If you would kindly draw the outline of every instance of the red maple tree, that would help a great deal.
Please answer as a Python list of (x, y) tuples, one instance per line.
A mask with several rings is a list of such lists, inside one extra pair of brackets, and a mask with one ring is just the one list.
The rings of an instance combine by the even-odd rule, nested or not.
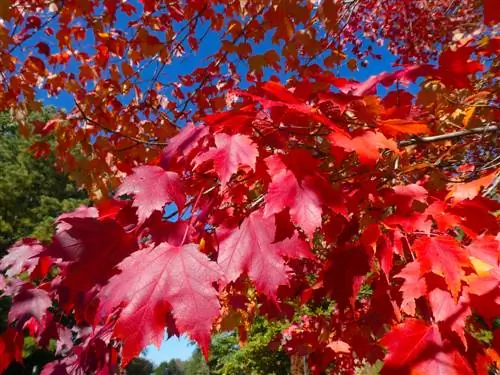
[[(2, 292), (13, 297), (8, 329), (0, 335), (0, 372), (22, 357), (23, 336), (31, 335), (42, 348), (55, 339), (57, 359), (44, 367), (42, 374), (117, 373), (150, 342), (159, 345), (166, 329), (169, 335), (188, 334), (208, 357), (211, 335), (221, 327), (238, 328), (242, 336), (255, 314), (291, 323), (282, 334), (282, 345), (290, 355), (306, 356), (311, 373), (351, 374), (361, 366), (384, 360), (383, 374), (483, 374), (500, 365), (500, 334), (494, 320), (500, 316), (500, 283), (497, 186), (499, 182), (497, 145), (499, 40), (494, 31), (499, 19), (495, 1), (377, 0), (232, 1), (198, 0), (183, 1), (11, 0), (0, 5), (1, 110), (13, 111), (22, 133), (40, 136), (32, 149), (38, 157), (51, 151), (46, 136), (54, 137), (58, 165), (88, 191), (96, 204), (59, 216), (53, 240), (48, 244), (27, 238), (15, 244), (0, 262)], [(23, 116), (53, 97), (68, 108), (48, 123), (28, 123)], [(359, 82), (339, 75), (373, 66), (396, 57), (388, 69)], [(303, 306), (314, 307), (330, 303), (329, 312), (298, 316)], [(479, 334), (490, 330), (488, 339)]]

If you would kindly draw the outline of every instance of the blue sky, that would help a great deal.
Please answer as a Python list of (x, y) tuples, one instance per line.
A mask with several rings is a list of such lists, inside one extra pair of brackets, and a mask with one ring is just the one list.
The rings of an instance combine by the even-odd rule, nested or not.
[(189, 339), (184, 336), (180, 337), (181, 338), (173, 337), (164, 341), (159, 349), (152, 345), (148, 346), (142, 355), (144, 357), (153, 362), (156, 366), (165, 361), (169, 361), (171, 359), (178, 359), (185, 360), (189, 358), (196, 347), (196, 345), (191, 343)]

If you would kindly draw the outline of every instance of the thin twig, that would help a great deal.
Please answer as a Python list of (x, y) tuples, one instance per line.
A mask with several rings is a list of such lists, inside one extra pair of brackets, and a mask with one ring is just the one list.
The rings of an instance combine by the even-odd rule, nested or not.
[(86, 115), (78, 101), (74, 100), (75, 104), (82, 116), (84, 120), (106, 131), (123, 137), (138, 143), (150, 145), (166, 146), (169, 143), (167, 142), (149, 141), (125, 134), (118, 131), (105, 126), (94, 120)]
[(463, 130), (460, 131), (433, 136), (414, 138), (409, 140), (401, 141), (397, 144), (401, 147), (404, 147), (424, 143), (429, 143), (458, 138), (475, 134), (486, 133), (491, 133), (496, 132), (499, 130), (498, 126), (494, 125), (492, 126), (487, 126), (478, 128)]

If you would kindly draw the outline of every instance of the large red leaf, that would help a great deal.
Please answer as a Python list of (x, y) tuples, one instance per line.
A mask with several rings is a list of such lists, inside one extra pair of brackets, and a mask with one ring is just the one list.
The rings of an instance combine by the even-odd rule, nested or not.
[(467, 317), (471, 314), (467, 292), (462, 294), (457, 304), (448, 291), (438, 288), (436, 288), (429, 292), (428, 299), (435, 321), (446, 327), (449, 332), (455, 332), (461, 339), (465, 347), (467, 347), (467, 342), (465, 336), (465, 325)]
[(456, 201), (462, 201), (468, 199), (474, 199), (478, 195), (482, 188), (485, 188), (493, 182), (498, 173), (498, 170), (487, 175), (472, 181), (465, 183), (450, 183), (448, 186), (449, 194), (447, 195), (447, 199), (452, 198)]
[(391, 367), (403, 367), (411, 365), (422, 353), (430, 348), (436, 353), (441, 345), (441, 338), (437, 326), (433, 325), (428, 325), (425, 321), (414, 319), (408, 319), (403, 323), (396, 326), (381, 339), (380, 343), (388, 349), (388, 353), (384, 359), (384, 366)]
[(161, 157), (161, 164), (165, 169), (172, 164), (178, 158), (182, 156), (186, 156), (196, 145), (201, 138), (208, 134), (208, 127), (204, 126), (196, 126), (193, 124), (188, 124), (175, 136), (170, 139), (167, 146), (162, 150)]
[(124, 364), (129, 361), (151, 342), (159, 347), (164, 335), (164, 329), (167, 325), (167, 313), (172, 311), (179, 331), (187, 334), (200, 345), (205, 356), (207, 356), (210, 340), (210, 334), (213, 321), (219, 314), (219, 304), (216, 291), (212, 284), (221, 278), (222, 274), (218, 265), (210, 261), (206, 255), (200, 252), (196, 245), (174, 246), (164, 242), (157, 247), (136, 252), (117, 265), (121, 273), (113, 277), (100, 293), (101, 305), (99, 309), (101, 316), (107, 316), (115, 307), (123, 306), (115, 327), (115, 335), (124, 341)]
[(116, 192), (118, 196), (126, 194), (134, 194), (133, 206), (137, 208), (137, 212), (139, 223), (143, 223), (154, 211), (162, 211), (165, 204), (173, 202), (176, 204), (180, 212), (183, 209), (185, 201), (185, 196), (180, 176), (174, 172), (169, 172), (157, 166), (141, 166), (134, 169), (132, 175), (127, 176)]
[(206, 161), (213, 160), (215, 170), (221, 182), (222, 188), (228, 183), (232, 175), (237, 172), (240, 165), (246, 165), (255, 171), (256, 160), (259, 153), (256, 145), (248, 136), (239, 134), (231, 136), (223, 133), (219, 133), (214, 136), (216, 147), (211, 149), (204, 153), (196, 157), (195, 162), (197, 166)]
[(289, 208), (290, 217), (295, 224), (301, 227), (308, 236), (311, 236), (317, 228), (321, 226), (322, 220), (322, 201), (319, 190), (315, 183), (315, 178), (312, 176), (305, 176), (300, 183), (293, 171), (289, 170), (281, 160), (279, 156), (274, 155), (266, 159), (266, 163), (268, 167), (272, 180), (265, 198), (264, 216), (269, 216), (278, 213), (284, 209)]
[(500, 260), (500, 243), (498, 239), (490, 235), (486, 235), (484, 236), (475, 238), (467, 248), (470, 255), (494, 267), (498, 267)]
[(271, 298), (275, 298), (277, 289), (281, 285), (286, 285), (288, 281), (287, 269), (283, 257), (294, 258), (311, 256), (307, 244), (295, 236), (280, 242), (274, 242), (276, 228), (274, 216), (264, 217), (262, 209), (252, 213), (248, 218), (244, 220), (240, 227), (218, 235), (221, 239), (220, 243), (218, 261), (225, 273), (228, 282), (235, 281), (242, 273), (246, 272), (255, 284), (256, 288)]
[(444, 83), (457, 88), (468, 88), (471, 84), (468, 76), (475, 73), (483, 70), (484, 66), (480, 63), (476, 61), (470, 61), (470, 56), (474, 51), (474, 47), (463, 46), (454, 51), (448, 50), (442, 53), (439, 58), (439, 73)]
[(449, 236), (439, 236), (429, 237), (425, 236), (418, 239), (413, 243), (412, 247), (416, 254), (421, 266), (421, 273), (422, 275), (428, 272), (432, 272), (444, 277), (445, 280), (454, 298), (457, 299), (461, 285), (461, 281), (465, 273), (462, 267), (466, 266), (470, 266), (469, 258), (466, 250), (458, 244), (454, 238)]
[(433, 355), (420, 361), (413, 366), (411, 370), (411, 375), (425, 375), (429, 374), (436, 375), (473, 375), (474, 373), (465, 359), (457, 350), (449, 349), (437, 352)]
[(131, 234), (127, 234), (115, 221), (103, 220), (88, 218), (69, 218), (62, 220), (63, 226), (56, 234), (48, 252), (52, 257), (61, 259), (69, 263), (68, 267), (63, 271), (65, 276), (61, 284), (77, 291), (86, 291), (98, 284), (105, 284), (113, 272), (113, 267), (137, 249), (136, 239)]

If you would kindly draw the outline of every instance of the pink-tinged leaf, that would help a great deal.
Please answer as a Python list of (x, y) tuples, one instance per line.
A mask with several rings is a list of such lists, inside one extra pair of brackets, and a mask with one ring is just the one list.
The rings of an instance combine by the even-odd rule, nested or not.
[(467, 348), (467, 342), (465, 336), (465, 326), (467, 317), (471, 315), (471, 310), (469, 304), (468, 293), (463, 293), (456, 304), (449, 292), (439, 288), (435, 288), (429, 293), (428, 298), (432, 313), (436, 322), (440, 323), (450, 331), (454, 332), (459, 336), (463, 343), (465, 348)]
[(409, 65), (400, 70), (391, 73), (385, 72), (370, 77), (362, 83), (357, 83), (350, 86), (355, 89), (350, 93), (353, 95), (362, 96), (376, 92), (376, 85), (380, 83), (387, 87), (391, 86), (396, 80), (405, 85), (415, 81), (418, 77), (432, 75), (436, 74), (434, 68), (430, 65), (423, 64), (425, 65)]
[(427, 291), (425, 279), (421, 277), (421, 266), (418, 261), (414, 261), (407, 264), (400, 273), (395, 276), (395, 278), (400, 278), (404, 279), (404, 282), (400, 289), (403, 299), (401, 306), (401, 310), (407, 314), (413, 316), (415, 316), (416, 305), (415, 300), (425, 295)]
[(38, 263), (39, 256), (45, 249), (43, 245), (38, 240), (30, 238), (27, 238), (17, 242), (13, 246), (8, 249), (8, 253), (0, 260), (0, 271), (6, 271), (5, 274), (9, 277), (15, 276), (25, 271), (31, 273), (35, 268)]
[(267, 217), (280, 212), (285, 208), (289, 208), (290, 217), (295, 224), (301, 227), (310, 238), (316, 229), (321, 226), (322, 220), (322, 202), (319, 189), (315, 185), (314, 176), (305, 176), (300, 183), (294, 173), (286, 167), (278, 156), (274, 155), (266, 159), (266, 163), (269, 169), (272, 181), (265, 196), (265, 201), (264, 216)]
[(262, 210), (257, 210), (245, 219), (239, 228), (231, 230), (226, 233), (217, 233), (220, 240), (218, 262), (224, 271), (228, 282), (235, 281), (243, 273), (247, 273), (257, 289), (271, 298), (275, 298), (278, 286), (288, 284), (287, 268), (285, 264), (284, 257), (294, 258), (311, 256), (306, 242), (299, 240), (296, 236), (277, 243), (274, 242), (276, 228), (274, 216), (264, 217)]
[(182, 156), (187, 156), (196, 146), (199, 141), (200, 140), (209, 133), (208, 127), (204, 126), (195, 126), (194, 124), (190, 123), (183, 128), (177, 135), (169, 139), (168, 144), (162, 151), (161, 156), (161, 166), (166, 169), (177, 159)]
[(392, 204), (393, 201), (400, 209), (411, 209), (414, 201), (425, 202), (427, 201), (428, 192), (425, 188), (417, 184), (410, 184), (408, 185), (397, 185), (392, 188), (394, 194), (389, 198)]
[(68, 267), (63, 271), (64, 277), (62, 284), (76, 291), (87, 291), (96, 285), (103, 285), (114, 272), (112, 268), (137, 249), (137, 244), (135, 239), (131, 234), (127, 234), (116, 222), (107, 220), (101, 221), (94, 218), (67, 218), (62, 221), (64, 229), (57, 232), (48, 250), (48, 254), (55, 258), (59, 258), (69, 263)]
[(475, 238), (467, 248), (470, 255), (494, 267), (499, 267), (500, 247), (500, 243), (497, 238), (490, 235), (486, 235), (484, 236)]
[(369, 131), (366, 131), (351, 138), (339, 133), (332, 133), (327, 137), (330, 141), (332, 145), (342, 148), (348, 152), (356, 152), (359, 162), (362, 164), (374, 165), (381, 155), (380, 150), (387, 149), (397, 152), (398, 150), (397, 144), (392, 140), (388, 139), (381, 133)]
[(211, 329), (214, 319), (218, 316), (220, 307), (217, 297), (217, 293), (212, 284), (222, 277), (222, 273), (218, 265), (212, 261), (193, 244), (177, 246), (164, 243), (152, 249), (137, 251), (118, 265), (121, 273), (111, 278), (109, 284), (104, 287), (99, 295), (102, 303), (99, 309), (101, 316), (106, 316), (115, 308), (121, 305), (123, 309), (118, 318), (115, 329), (115, 335), (124, 341), (124, 362), (127, 362), (140, 352), (145, 346), (152, 342), (159, 347), (164, 336), (164, 329), (167, 324), (167, 313), (172, 311), (177, 327), (181, 333), (186, 333), (201, 346), (204, 355), (208, 356)]
[(32, 288), (34, 289), (24, 289), (14, 297), (12, 306), (9, 312), (8, 317), (9, 322), (20, 321), (24, 321), (34, 316), (40, 322), (47, 310), (52, 304), (52, 302), (47, 292), (42, 289)]
[(426, 358), (412, 366), (411, 374), (420, 375), (425, 375), (429, 374), (436, 375), (475, 375), (464, 357), (456, 350), (451, 350), (447, 349), (434, 353), (430, 358)]
[(214, 168), (221, 182), (222, 187), (225, 187), (233, 174), (237, 172), (239, 167), (244, 165), (249, 167), (255, 171), (256, 160), (259, 154), (256, 144), (247, 136), (239, 134), (231, 135), (220, 133), (214, 136), (216, 147), (210, 149), (206, 152), (196, 157), (195, 162), (196, 166), (210, 160), (214, 162)]
[(448, 199), (453, 198), (454, 201), (462, 201), (468, 199), (474, 199), (478, 195), (482, 188), (485, 188), (491, 184), (495, 178), (499, 171), (495, 171), (485, 176), (467, 183), (452, 183), (448, 185), (449, 192), (446, 198)]
[(350, 345), (345, 342), (341, 340), (336, 340), (331, 342), (326, 346), (335, 352), (336, 353), (344, 353), (346, 354), (351, 352), (351, 348)]
[(384, 359), (384, 367), (396, 368), (408, 366), (415, 362), (422, 353), (432, 347), (434, 353), (438, 353), (437, 349), (441, 346), (441, 338), (437, 326), (433, 325), (428, 325), (425, 321), (414, 319), (408, 319), (403, 323), (396, 326), (380, 340), (381, 345), (387, 348), (388, 352)]
[(177, 173), (166, 171), (160, 167), (156, 166), (142, 166), (133, 169), (133, 174), (127, 176), (116, 192), (117, 196), (128, 194), (134, 195), (133, 206), (137, 208), (137, 212), (139, 223), (143, 223), (154, 211), (162, 211), (164, 206), (168, 203), (174, 202), (180, 212), (184, 207), (186, 197), (185, 196), (181, 179)]
[(454, 238), (449, 236), (439, 236), (429, 237), (425, 236), (418, 239), (413, 243), (412, 248), (416, 254), (421, 266), (421, 275), (430, 272), (443, 276), (454, 298), (457, 299), (461, 285), (461, 280), (465, 274), (462, 267), (467, 267), (471, 266), (467, 252), (464, 248), (460, 246)]

